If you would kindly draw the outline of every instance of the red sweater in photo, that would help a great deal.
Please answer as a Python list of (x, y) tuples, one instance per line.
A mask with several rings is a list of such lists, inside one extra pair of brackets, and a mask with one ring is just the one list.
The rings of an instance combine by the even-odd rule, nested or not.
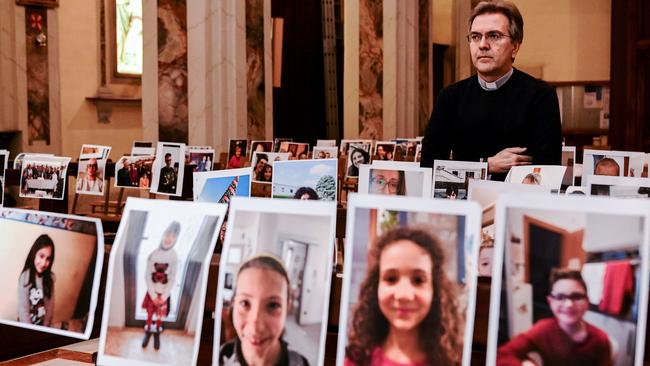
[(580, 343), (573, 341), (560, 327), (556, 318), (541, 319), (529, 330), (516, 336), (499, 348), (497, 354), (497, 366), (519, 366), (525, 360), (529, 359), (528, 354), (532, 352), (537, 352), (543, 361), (543, 365), (564, 366), (612, 366), (610, 343), (608, 337), (602, 330), (587, 323), (587, 330), (588, 334), (585, 340)]

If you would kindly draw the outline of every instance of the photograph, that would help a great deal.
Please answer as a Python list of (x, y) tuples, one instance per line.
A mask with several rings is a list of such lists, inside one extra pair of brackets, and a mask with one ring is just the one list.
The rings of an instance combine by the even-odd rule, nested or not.
[(365, 164), (370, 164), (371, 161), (370, 156), (370, 151), (373, 144), (367, 143), (359, 144), (355, 143), (351, 143), (347, 148), (347, 157), (346, 178), (357, 178), (359, 175), (359, 169), (360, 165)]
[(394, 161), (407, 161), (414, 162), (416, 159), (416, 153), (417, 145), (421, 145), (421, 141), (417, 139), (405, 138), (392, 139), (396, 144), (394, 155)]
[(6, 169), (8, 168), (8, 164), (9, 156), (10, 152), (7, 150), (0, 150), (0, 178), (4, 178)]
[(238, 169), (219, 170), (208, 172), (198, 172), (193, 174), (193, 200), (200, 202), (228, 203), (232, 196), (250, 196), (251, 172), (251, 168), (242, 168)]
[(390, 161), (394, 161), (394, 156), (396, 145), (395, 141), (376, 141), (374, 151), (372, 156), (372, 160)]
[(342, 139), (339, 148), (339, 157), (344, 158), (348, 158), (349, 148), (351, 144), (359, 144), (364, 146), (368, 145), (368, 146), (366, 150), (370, 155), (372, 144), (373, 144), (373, 140), (361, 140), (357, 139), (353, 140), (349, 139)]
[(586, 187), (586, 191), (593, 196), (605, 196), (621, 198), (650, 198), (650, 179), (646, 178), (618, 177), (610, 176), (589, 175), (591, 176), (587, 176)]
[(582, 186), (586, 186), (586, 177), (590, 175), (620, 176), (631, 177), (642, 177), (646, 154), (642, 152), (616, 151), (595, 150), (585, 149), (583, 154), (582, 175)]
[(155, 155), (156, 149), (153, 142), (147, 141), (134, 141), (132, 145), (131, 156), (148, 156)]
[(152, 172), (151, 193), (166, 195), (178, 196), (182, 196), (182, 189), (184, 173), (185, 154), (186, 144), (178, 143), (158, 142), (156, 157), (152, 166)]
[(251, 143), (251, 148), (249, 156), (252, 157), (255, 151), (256, 152), (274, 152), (273, 147), (273, 141), (271, 140), (253, 140)]
[(318, 139), (316, 145), (318, 147), (336, 147), (336, 140), (334, 139), (328, 139), (324, 140), (322, 139)]
[(360, 166), (358, 192), (361, 194), (369, 194), (392, 195), (419, 197), (430, 197), (431, 189), (431, 178), (432, 170), (429, 168), (421, 168), (413, 164), (406, 164), (403, 162), (392, 162), (387, 161), (380, 165), (380, 161), (376, 161), (371, 165), (364, 164)]
[(289, 153), (289, 160), (304, 160), (308, 158), (309, 148), (309, 144), (307, 143), (289, 142), (291, 141), (284, 141), (280, 143), (279, 152), (282, 153)]
[(320, 146), (316, 146), (313, 148), (312, 157), (314, 159), (323, 159), (338, 158), (338, 148), (335, 146), (330, 147), (324, 146), (326, 147)]
[(22, 166), (20, 184), (20, 197), (27, 198), (53, 199), (62, 200), (64, 197), (67, 180), (67, 168), (71, 159), (67, 157), (44, 156), (26, 155), (22, 161)]
[(491, 365), (587, 365), (642, 366), (645, 341), (649, 270), (648, 254), (650, 234), (650, 200), (641, 200), (549, 195), (545, 196), (518, 193), (503, 195), (497, 204), (497, 225), (493, 265), (487, 363)]
[(340, 310), (336, 365), (470, 365), (471, 357), (476, 289), (476, 268), (480, 227), (480, 209), (475, 202), (448, 201), (408, 197), (379, 197), (352, 193), (348, 202), (345, 251), (346, 255)]
[(468, 187), (470, 180), (484, 180), (488, 179), (488, 169), (487, 162), (472, 162), (441, 160), (435, 160), (433, 170), (433, 198), (458, 199), (463, 200), (467, 198)]
[(128, 197), (124, 213), (110, 254), (97, 363), (103, 365), (196, 365), (202, 328), (209, 266), (218, 236), (227, 208), (225, 204), (143, 199)]
[(567, 168), (565, 172), (564, 176), (562, 180), (562, 189), (566, 189), (566, 187), (575, 185), (575, 179), (574, 166), (576, 162), (576, 146), (563, 146), (562, 149), (561, 165)]
[(45, 156), (46, 157), (54, 157), (54, 154), (44, 153), (26, 153), (22, 152), (24, 153), (19, 153), (14, 160), (13, 167), (13, 169), (22, 171), (22, 164), (24, 159), (28, 156), (41, 157)]
[(115, 172), (114, 187), (123, 188), (129, 188), (150, 189), (151, 185), (152, 170), (152, 166), (156, 157), (154, 155), (150, 156), (123, 156), (115, 163)]
[(104, 257), (104, 238), (100, 219), (46, 212), (6, 208), (1, 208), (0, 213), (0, 232), (8, 239), (0, 247), (0, 291), (3, 295), (0, 304), (0, 323), (80, 339), (89, 339), (92, 331), (100, 284), (100, 279)]
[(298, 160), (278, 161), (273, 166), (272, 189), (272, 198), (282, 198), (306, 200), (313, 200), (336, 201), (337, 191), (337, 174), (338, 159), (311, 159), (309, 160)]
[(104, 195), (105, 174), (106, 164), (112, 147), (108, 146), (91, 145), (83, 144), (78, 162), (78, 171), (76, 181), (76, 194), (99, 195)]
[(533, 185), (538, 185), (550, 188), (559, 192), (561, 188), (563, 179), (567, 168), (566, 166), (548, 165), (522, 165), (511, 167), (505, 179), (506, 182)]
[(186, 150), (186, 163), (193, 165), (193, 172), (205, 172), (213, 170), (214, 159), (215, 153), (213, 148), (209, 146), (189, 146)]
[(231, 202), (226, 238), (220, 261), (216, 303), (216, 311), (212, 365), (302, 365), (323, 366), (325, 357), (325, 343), (327, 332), (336, 217), (336, 202), (281, 200), (235, 197)]
[(421, 162), (421, 154), (422, 144), (420, 143), (419, 142), (416, 146), (415, 162)]
[(293, 140), (293, 138), (276, 138), (274, 139), (273, 148), (273, 152), (280, 152), (280, 146), (282, 142), (292, 142)]
[(271, 184), (273, 176), (273, 170), (274, 162), (279, 161), (285, 161), (289, 159), (289, 153), (259, 153), (255, 152), (252, 160), (251, 187), (251, 196), (256, 197), (265, 197), (269, 198), (272, 197), (272, 186)]
[(249, 160), (247, 155), (248, 151), (248, 140), (244, 139), (229, 139), (229, 145), (228, 160), (227, 164), (226, 169), (234, 169), (241, 168), (245, 167)]

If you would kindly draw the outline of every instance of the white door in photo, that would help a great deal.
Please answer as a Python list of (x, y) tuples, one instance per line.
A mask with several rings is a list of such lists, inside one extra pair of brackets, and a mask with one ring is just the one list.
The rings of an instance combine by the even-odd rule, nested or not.
[(292, 305), (291, 314), (296, 316), (296, 320), (300, 325), (299, 316), (303, 303), (306, 299), (302, 296), (303, 280), (305, 270), (307, 255), (307, 245), (302, 243), (291, 240), (287, 240), (283, 242), (283, 249), (282, 260), (287, 272), (291, 286), (290, 285), (290, 290)]
[[(300, 297), (302, 300), (298, 322), (300, 325), (313, 324), (321, 323), (323, 314), (322, 315), (323, 303), (324, 301), (322, 287), (326, 282), (321, 278), (318, 270), (318, 266), (310, 265), (310, 270), (305, 272), (303, 276), (302, 293)], [(316, 248), (312, 246), (307, 249), (307, 258), (308, 262), (322, 261), (324, 258), (315, 258), (314, 254), (317, 250), (311, 250)]]

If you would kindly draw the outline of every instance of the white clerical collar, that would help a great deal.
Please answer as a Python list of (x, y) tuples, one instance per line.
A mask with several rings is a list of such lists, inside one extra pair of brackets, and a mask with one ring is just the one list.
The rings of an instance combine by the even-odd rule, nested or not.
[(498, 79), (493, 82), (488, 82), (484, 80), (479, 76), (477, 74), (479, 84), (484, 90), (491, 91), (496, 90), (505, 84), (513, 74), (514, 68), (511, 68), (507, 73)]

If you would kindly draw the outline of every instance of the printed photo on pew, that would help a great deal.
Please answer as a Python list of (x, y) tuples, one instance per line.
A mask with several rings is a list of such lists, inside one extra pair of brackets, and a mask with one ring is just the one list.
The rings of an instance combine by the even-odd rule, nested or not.
[(197, 172), (193, 174), (193, 200), (199, 202), (228, 203), (232, 196), (242, 196), (246, 197), (250, 196), (251, 172), (251, 168), (234, 169), (220, 170), (208, 172)]
[(435, 160), (433, 170), (433, 198), (460, 199), (467, 199), (468, 188), (470, 180), (484, 180), (488, 179), (488, 175), (487, 162), (472, 162), (441, 160)]
[(273, 147), (273, 140), (255, 140), (251, 141), (251, 150), (249, 156), (252, 157), (255, 152), (261, 152), (259, 153), (268, 152), (274, 152)]
[[(497, 223), (490, 320), (487, 364), (508, 365), (530, 362), (547, 365), (613, 365), (622, 366), (643, 365), (649, 275), (647, 258), (650, 238), (650, 201), (595, 198), (574, 196), (509, 194), (500, 198), (497, 209)], [(502, 273), (506, 274), (505, 283), (501, 283)], [(505, 319), (499, 320), (499, 313), (505, 314)]]
[(193, 172), (201, 172), (212, 171), (214, 162), (214, 157), (215, 153), (213, 148), (210, 146), (188, 146), (186, 151), (186, 163), (193, 165)]
[(1, 208), (0, 213), (0, 231), (4, 237), (11, 238), (0, 245), (0, 291), (3, 295), (0, 304), (0, 323), (80, 339), (89, 339), (94, 321), (104, 257), (104, 238), (100, 219), (44, 212), (23, 210), (12, 208)]
[(179, 143), (159, 142), (156, 149), (157, 153), (152, 166), (152, 172), (153, 176), (150, 191), (157, 194), (173, 196), (181, 196), (183, 191), (183, 186), (185, 159), (185, 144)]
[(63, 200), (66, 191), (67, 177), (67, 168), (71, 159), (67, 157), (43, 156), (26, 155), (22, 162), (22, 166), (20, 182), (20, 197), (27, 198), (33, 198)]
[(324, 146), (326, 147), (320, 146), (315, 146), (313, 149), (312, 158), (315, 159), (323, 159), (338, 158), (337, 151), (338, 153), (338, 148), (335, 146), (330, 147)]
[(226, 168), (229, 169), (234, 169), (246, 167), (249, 162), (250, 162), (248, 154), (248, 140), (244, 139), (229, 139), (229, 145), (228, 158)]
[(595, 150), (585, 149), (583, 153), (582, 176), (582, 186), (586, 186), (586, 177), (590, 175), (620, 176), (625, 177), (642, 177), (646, 154), (642, 152), (618, 151)]
[(646, 178), (619, 177), (607, 176), (600, 176), (593, 175), (587, 176), (586, 187), (586, 191), (593, 196), (605, 196), (621, 198), (650, 198), (650, 179)]
[(521, 166), (513, 166), (509, 171), (505, 179), (506, 182), (533, 185), (538, 185), (547, 187), (555, 191), (559, 192), (562, 186), (562, 183), (567, 167), (563, 166), (551, 165), (544, 166), (540, 165), (523, 165)]
[[(302, 365), (324, 366), (332, 267), (336, 218), (336, 202), (285, 200), (271, 200), (235, 197), (231, 202), (226, 239), (221, 258), (216, 302), (217, 306), (216, 313), (212, 365), (252, 364), (255, 360), (265, 364)], [(263, 316), (256, 309), (263, 309)], [(280, 361), (275, 361), (276, 354)]]
[(104, 188), (105, 180), (106, 166), (111, 149), (109, 146), (89, 145), (85, 144), (82, 146), (78, 162), (78, 171), (75, 185), (77, 194), (98, 195), (104, 195), (105, 187)]
[(227, 208), (226, 204), (186, 202), (182, 201), (137, 199), (128, 197), (124, 212), (110, 255), (98, 356), (98, 365), (196, 365), (201, 335), (209, 266), (218, 236)]
[[(377, 196), (352, 194), (348, 202), (345, 251), (346, 255), (340, 311), (337, 351), (337, 365), (358, 365), (408, 364), (413, 365), (470, 365), (474, 324), (474, 314), (476, 290), (476, 267), (480, 222), (480, 209), (475, 202), (437, 200), (412, 197)], [(410, 339), (409, 344), (389, 341), (397, 338)], [(394, 355), (402, 355), (399, 360), (393, 359)]]
[(285, 161), (289, 159), (289, 153), (256, 153), (253, 154), (251, 178), (251, 196), (256, 197), (272, 197), (272, 185), (271, 185), (273, 177), (274, 163), (278, 161)]
[(311, 159), (309, 160), (298, 160), (278, 161), (273, 166), (272, 191), (272, 198), (284, 198), (306, 200), (313, 200), (336, 201), (337, 193), (337, 173), (338, 159)]
[(429, 168), (420, 168), (416, 164), (412, 163), (385, 161), (376, 161), (371, 165), (360, 165), (358, 192), (364, 194), (397, 195), (401, 196), (424, 197), (429, 197), (431, 190), (431, 178), (432, 170)]
[(21, 171), (22, 169), (23, 160), (24, 160), (26, 156), (31, 155), (29, 156), (42, 157), (44, 156), (49, 157), (54, 157), (54, 154), (44, 153), (19, 153), (14, 160), (13, 165), (13, 169)]
[(152, 155), (153, 156), (123, 156), (115, 163), (115, 173), (114, 186), (121, 188), (128, 188), (151, 189), (152, 166), (156, 157)]

